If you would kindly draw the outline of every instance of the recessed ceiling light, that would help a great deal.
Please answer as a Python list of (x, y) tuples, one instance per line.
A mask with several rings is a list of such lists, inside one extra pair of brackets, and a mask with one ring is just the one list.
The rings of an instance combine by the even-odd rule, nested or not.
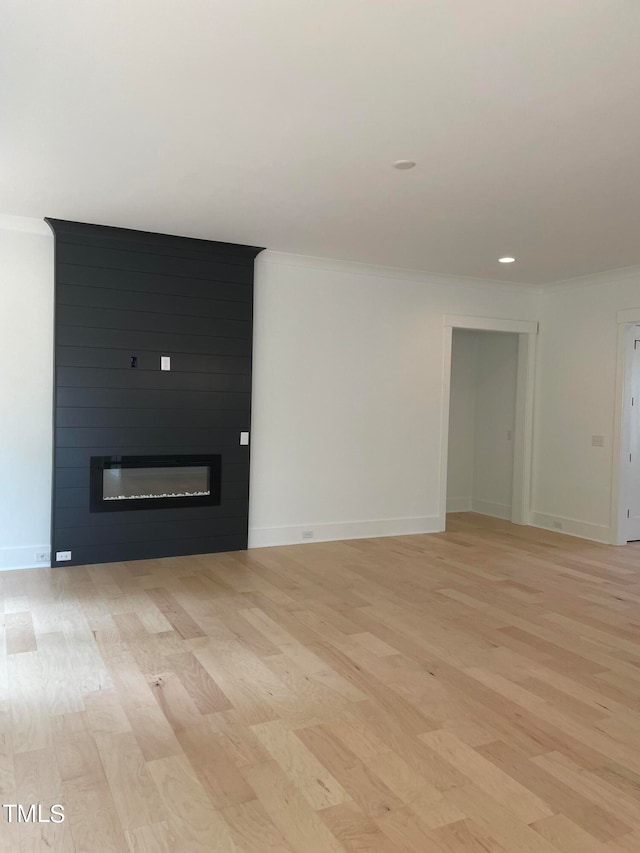
[(416, 162), (411, 160), (398, 160), (393, 163), (393, 167), (399, 170), (406, 170), (414, 168), (416, 166)]
[(501, 263), (507, 264), (515, 262), (516, 259), (513, 257), (502, 257), (497, 260)]

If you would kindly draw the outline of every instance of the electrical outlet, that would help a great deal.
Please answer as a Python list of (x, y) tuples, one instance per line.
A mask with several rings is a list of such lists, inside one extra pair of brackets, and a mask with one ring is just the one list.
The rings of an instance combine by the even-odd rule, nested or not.
[(168, 356), (161, 356), (161, 371), (171, 371), (171, 358)]
[(307, 529), (302, 531), (302, 539), (305, 540), (309, 540), (313, 539), (314, 533), (315, 532), (311, 529)]
[(557, 520), (556, 519), (553, 523), (553, 528), (561, 530), (562, 528), (562, 522)]
[(70, 561), (72, 557), (72, 551), (56, 551), (56, 561), (60, 562), (65, 561)]
[(592, 435), (591, 442), (592, 446), (597, 447), (604, 447), (604, 435)]
[(249, 432), (245, 431), (244, 431), (240, 433), (240, 445), (244, 446), (248, 446), (249, 444)]
[(50, 551), (46, 550), (47, 551), (39, 551), (35, 553), (35, 561), (43, 563), (45, 562), (49, 562), (50, 558)]

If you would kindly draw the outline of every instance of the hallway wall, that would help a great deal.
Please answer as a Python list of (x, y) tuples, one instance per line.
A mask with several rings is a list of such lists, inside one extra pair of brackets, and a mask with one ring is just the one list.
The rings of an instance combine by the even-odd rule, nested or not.
[(453, 330), (447, 494), (447, 511), (474, 511), (502, 518), (511, 518), (513, 468), (513, 435), (515, 415), (518, 345), (518, 335)]

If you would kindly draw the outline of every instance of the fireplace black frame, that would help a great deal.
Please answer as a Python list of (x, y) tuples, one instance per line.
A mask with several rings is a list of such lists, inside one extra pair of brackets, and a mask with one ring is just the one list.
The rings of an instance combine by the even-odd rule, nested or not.
[[(92, 456), (90, 460), (90, 512), (105, 512), (158, 509), (170, 509), (183, 507), (218, 506), (221, 502), (221, 454), (191, 455), (169, 454), (171, 455), (145, 455), (125, 456), (121, 455), (99, 456)], [(202, 467), (208, 467), (208, 495), (158, 498), (137, 498), (113, 500), (105, 500), (103, 494), (103, 471), (112, 468), (136, 468)]]

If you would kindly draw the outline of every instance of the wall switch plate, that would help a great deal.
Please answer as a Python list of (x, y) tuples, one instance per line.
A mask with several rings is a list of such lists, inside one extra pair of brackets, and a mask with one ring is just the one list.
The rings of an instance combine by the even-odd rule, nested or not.
[(35, 561), (43, 563), (49, 562), (50, 558), (50, 553), (49, 549), (44, 551), (39, 551), (35, 553)]
[(604, 436), (600, 435), (592, 435), (591, 442), (592, 446), (597, 447), (604, 447)]
[(249, 445), (249, 433), (248, 431), (244, 431), (240, 433), (240, 445), (245, 445), (243, 446)]
[(168, 356), (161, 356), (161, 370), (166, 371), (171, 371), (171, 358)]
[(72, 556), (72, 551), (56, 551), (56, 561), (60, 562), (67, 561), (71, 560)]
[(314, 533), (312, 529), (306, 529), (302, 531), (302, 539), (304, 540), (308, 540), (313, 539)]

